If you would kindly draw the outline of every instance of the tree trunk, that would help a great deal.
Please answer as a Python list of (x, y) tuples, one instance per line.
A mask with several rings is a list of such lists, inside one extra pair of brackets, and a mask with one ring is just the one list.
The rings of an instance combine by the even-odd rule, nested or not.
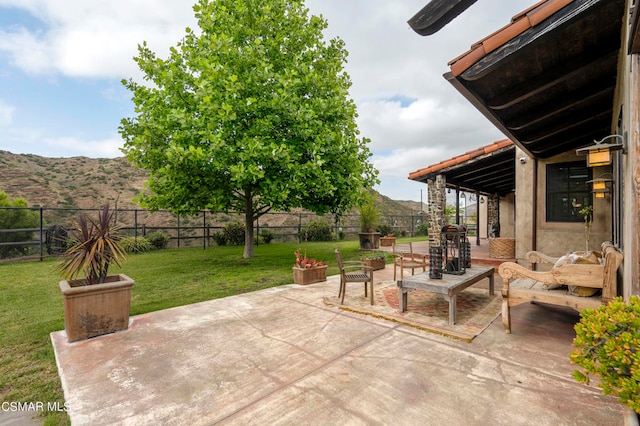
[(252, 196), (251, 191), (245, 191), (245, 243), (244, 247), (243, 258), (250, 258), (254, 257), (254, 241), (253, 218), (253, 209)]

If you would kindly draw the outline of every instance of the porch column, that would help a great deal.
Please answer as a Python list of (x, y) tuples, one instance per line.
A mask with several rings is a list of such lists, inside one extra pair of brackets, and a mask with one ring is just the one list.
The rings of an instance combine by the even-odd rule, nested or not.
[(427, 211), (426, 210), (429, 227), (429, 239), (431, 245), (440, 245), (440, 232), (446, 223), (446, 180), (444, 175), (437, 175), (435, 179), (428, 179), (427, 182), (428, 189)]

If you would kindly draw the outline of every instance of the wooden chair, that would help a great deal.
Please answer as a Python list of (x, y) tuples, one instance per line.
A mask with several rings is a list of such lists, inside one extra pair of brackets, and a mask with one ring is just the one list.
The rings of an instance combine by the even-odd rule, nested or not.
[(397, 268), (400, 268), (400, 278), (403, 279), (403, 272), (405, 268), (410, 269), (413, 276), (415, 269), (420, 268), (425, 272), (427, 265), (427, 255), (425, 254), (414, 252), (413, 246), (411, 242), (408, 243), (397, 243), (393, 245), (394, 267), (394, 280), (396, 280), (396, 272)]
[(364, 282), (364, 292), (366, 298), (367, 296), (367, 283), (369, 283), (370, 303), (374, 306), (374, 296), (373, 291), (374, 287), (373, 269), (361, 262), (357, 261), (343, 261), (339, 249), (336, 249), (335, 251), (339, 269), (340, 271), (340, 286), (338, 298), (341, 298), (341, 304), (343, 304), (346, 291), (346, 282)]

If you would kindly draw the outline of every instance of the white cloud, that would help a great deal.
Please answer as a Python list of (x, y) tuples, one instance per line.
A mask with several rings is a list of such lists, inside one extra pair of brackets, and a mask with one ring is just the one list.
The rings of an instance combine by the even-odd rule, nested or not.
[(51, 138), (45, 138), (44, 142), (47, 147), (53, 151), (71, 151), (75, 152), (77, 156), (85, 156), (93, 158), (110, 158), (119, 157), (123, 155), (119, 149), (123, 146), (123, 140), (118, 136), (114, 136), (110, 138), (102, 140), (89, 140), (71, 137)]
[(176, 44), (184, 34), (185, 27), (195, 23), (191, 6), (185, 2), (140, 0), (113, 0), (106, 2), (88, 2), (81, 0), (35, 0), (20, 2), (2, 0), (0, 6), (18, 7), (26, 10), (46, 24), (46, 30), (29, 30), (23, 26), (13, 26), (8, 30), (0, 31), (0, 50), (9, 54), (12, 63), (31, 74), (58, 73), (68, 76), (108, 78), (128, 77), (137, 72), (137, 67), (132, 58), (137, 54), (137, 45), (146, 40), (151, 48), (161, 54), (168, 52), (168, 47)]
[(12, 123), (13, 119), (13, 113), (16, 109), (0, 100), (0, 127), (4, 127), (8, 126)]

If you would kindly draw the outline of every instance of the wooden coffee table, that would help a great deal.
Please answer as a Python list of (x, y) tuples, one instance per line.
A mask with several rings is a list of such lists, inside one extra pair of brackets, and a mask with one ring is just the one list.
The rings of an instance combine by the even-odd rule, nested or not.
[(442, 274), (442, 279), (431, 279), (428, 272), (420, 273), (397, 281), (398, 289), (399, 311), (404, 313), (407, 309), (408, 299), (408, 292), (413, 289), (420, 289), (443, 295), (447, 300), (449, 304), (449, 324), (455, 324), (456, 318), (456, 295), (466, 288), (476, 283), (485, 278), (489, 278), (489, 294), (494, 295), (494, 274), (495, 272), (493, 267), (475, 267), (467, 269), (465, 274), (460, 275), (446, 274)]

